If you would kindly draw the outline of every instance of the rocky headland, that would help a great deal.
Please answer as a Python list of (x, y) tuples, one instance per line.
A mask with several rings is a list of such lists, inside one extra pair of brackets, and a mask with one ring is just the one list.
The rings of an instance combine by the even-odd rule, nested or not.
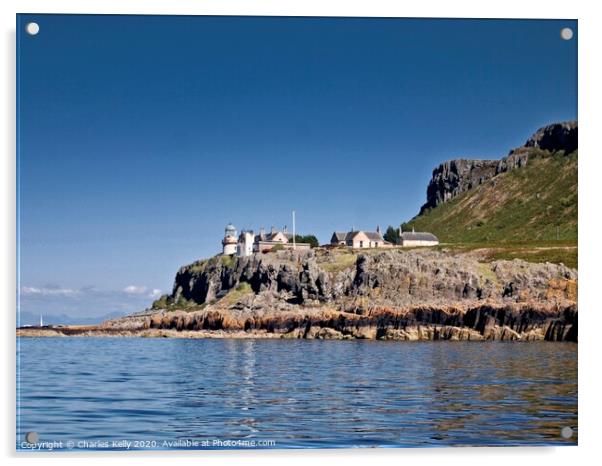
[(138, 314), (105, 322), (98, 326), (19, 330), (21, 335), (54, 335), (107, 336), (275, 338), (411, 340), (520, 340), (577, 341), (577, 271), (563, 265), (529, 263), (522, 260), (483, 262), (478, 252), (456, 253), (449, 251), (393, 249), (359, 252), (341, 248), (329, 249), (322, 248), (303, 252), (279, 251), (245, 257), (217, 256), (182, 267), (176, 275), (172, 293), (154, 303), (154, 307)]
[[(538, 240), (542, 234), (571, 235), (576, 228), (576, 172), (577, 122), (564, 122), (542, 127), (522, 145), (499, 160), (451, 160), (436, 167), (427, 189), (427, 200), (416, 219), (430, 220), (421, 227), (434, 232), (440, 229), (442, 239), (457, 237), (455, 248), (450, 245), (429, 249), (394, 248), (354, 250), (343, 247), (322, 247), (306, 251), (281, 250), (241, 257), (219, 255), (181, 267), (176, 274), (171, 294), (163, 296), (145, 311), (97, 325), (17, 329), (18, 336), (104, 336), (344, 339), (415, 340), (456, 340), (577, 341), (577, 271), (558, 261), (494, 260), (495, 256), (478, 247), (465, 248), (468, 241), (477, 239), (488, 244), (516, 238)], [(550, 246), (545, 244), (517, 250), (521, 257), (540, 258), (549, 251), (576, 250), (576, 244)], [(464, 218), (471, 221), (452, 230), (450, 226)], [(459, 205), (439, 215), (432, 215), (455, 203)], [(518, 199), (519, 204), (508, 203), (508, 197)], [(525, 180), (508, 178), (522, 173)], [(549, 180), (554, 180), (556, 191), (551, 188)]]

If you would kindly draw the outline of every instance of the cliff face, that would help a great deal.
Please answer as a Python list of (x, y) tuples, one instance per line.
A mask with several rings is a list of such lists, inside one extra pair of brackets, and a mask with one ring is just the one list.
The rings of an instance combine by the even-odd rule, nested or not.
[(484, 160), (456, 159), (445, 162), (435, 168), (427, 188), (427, 199), (425, 204), (421, 207), (420, 214), (424, 213), (427, 209), (435, 207), (454, 198), (463, 193), (478, 186), (497, 175), (514, 169), (526, 166), (531, 152), (535, 149), (553, 152), (564, 150), (567, 155), (577, 150), (578, 136), (578, 125), (576, 121), (551, 124), (540, 129), (526, 141), (523, 146), (510, 151), (509, 155), (499, 160)]
[(543, 150), (552, 151), (564, 150), (568, 154), (578, 149), (578, 124), (576, 120), (567, 122), (552, 124), (539, 129), (532, 137), (527, 140), (524, 147), (535, 147)]
[(415, 340), (426, 339), (489, 339), (577, 341), (576, 271), (561, 265), (528, 263), (520, 260), (483, 263), (471, 255), (454, 255), (442, 252), (395, 250), (355, 254), (345, 250), (299, 252), (286, 251), (236, 258), (218, 256), (183, 267), (177, 272), (172, 295), (168, 298), (166, 308), (153, 310), (148, 316), (139, 318), (138, 323), (144, 329), (192, 331), (262, 332), (287, 338), (367, 338)]
[(427, 201), (421, 208), (421, 213), (428, 208), (433, 208), (440, 204), (449, 200), (470, 189), (481, 184), (495, 175), (498, 163), (496, 160), (479, 160), (458, 159), (448, 161), (443, 163), (433, 170), (432, 177), (427, 187)]
[[(371, 306), (405, 307), (411, 305), (459, 303), (468, 300), (491, 300), (503, 302), (533, 301), (546, 302), (557, 283), (569, 284), (577, 279), (576, 271), (563, 265), (527, 263), (519, 260), (482, 263), (473, 255), (455, 255), (434, 251), (405, 250), (374, 251), (360, 254), (344, 250), (299, 252), (285, 251), (239, 258), (219, 256), (182, 267), (176, 275), (170, 302), (176, 303), (183, 301), (200, 305), (217, 302), (245, 282), (254, 294), (270, 292), (278, 299), (290, 304), (312, 305), (324, 303), (337, 304), (341, 309), (357, 311), (357, 298), (368, 298)], [(575, 299), (568, 287), (555, 297), (564, 300)]]

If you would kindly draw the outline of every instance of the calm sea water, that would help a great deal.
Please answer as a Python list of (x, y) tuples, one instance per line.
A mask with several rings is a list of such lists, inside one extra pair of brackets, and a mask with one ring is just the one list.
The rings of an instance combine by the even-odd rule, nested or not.
[[(218, 340), (83, 338), (19, 338), (18, 349), (17, 448), (102, 449), (355, 447), (414, 447), (468, 445), (575, 445), (577, 441), (577, 344), (559, 343), (522, 343)], [(34, 431), (40, 436), (37, 444), (22, 443), (25, 433)], [(569, 440), (559, 434), (566, 425), (576, 430)]]

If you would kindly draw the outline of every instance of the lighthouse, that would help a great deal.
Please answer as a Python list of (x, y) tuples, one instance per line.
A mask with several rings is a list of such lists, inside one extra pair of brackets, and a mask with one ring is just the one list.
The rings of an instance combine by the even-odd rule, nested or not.
[(237, 250), (237, 231), (235, 227), (230, 222), (225, 229), (225, 233), (224, 237), (222, 241), (223, 249), (223, 255), (232, 255), (236, 254)]

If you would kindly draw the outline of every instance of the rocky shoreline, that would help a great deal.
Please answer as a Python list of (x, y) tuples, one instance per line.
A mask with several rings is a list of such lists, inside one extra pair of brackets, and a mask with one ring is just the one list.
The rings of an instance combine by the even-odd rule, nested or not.
[(577, 341), (577, 313), (574, 307), (556, 310), (552, 309), (534, 309), (530, 306), (512, 306), (497, 308), (486, 305), (481, 305), (464, 311), (452, 309), (417, 308), (402, 312), (379, 309), (360, 315), (332, 310), (311, 308), (278, 314), (245, 314), (215, 311), (187, 312), (183, 311), (163, 312), (144, 317), (128, 317), (106, 322), (97, 326), (71, 326), (51, 328), (23, 328), (17, 330), (17, 336), (43, 337), (66, 336), (95, 337), (241, 338), (322, 339), (346, 340), (355, 339), (379, 340), (428, 341), (444, 340), (459, 341)]
[(78, 336), (212, 338), (348, 339), (419, 341), (429, 340), (512, 341), (577, 341), (578, 320), (577, 301), (577, 271), (561, 265), (529, 263), (521, 260), (482, 262), (476, 254), (426, 250), (397, 250), (362, 252), (326, 249), (302, 252), (284, 251), (238, 258), (219, 256), (182, 267), (177, 273), (172, 293), (155, 302), (153, 309), (93, 326), (77, 326), (50, 328), (24, 328), (16, 330), (18, 336)]

